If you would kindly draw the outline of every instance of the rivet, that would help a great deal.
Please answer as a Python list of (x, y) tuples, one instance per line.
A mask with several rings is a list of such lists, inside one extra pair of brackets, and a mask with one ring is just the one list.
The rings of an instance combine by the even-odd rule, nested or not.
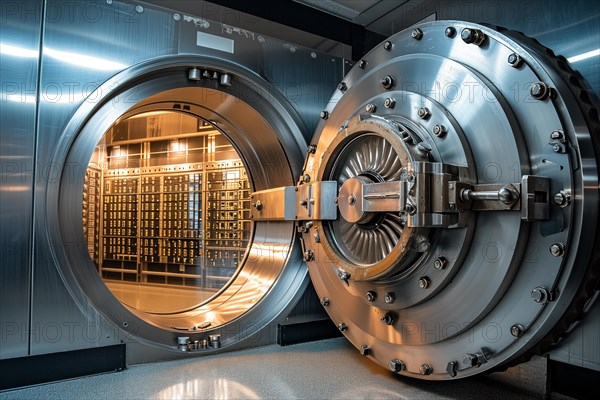
[(456, 34), (456, 29), (453, 27), (447, 27), (444, 32), (445, 36), (450, 37), (448, 38), (453, 38)]
[(347, 283), (350, 277), (350, 274), (348, 272), (344, 271), (339, 271), (338, 274), (339, 279), (345, 281)]
[(358, 66), (360, 69), (364, 69), (366, 67), (367, 63), (367, 61), (363, 59), (358, 62)]
[(324, 296), (321, 300), (321, 305), (325, 307), (329, 306), (330, 302), (329, 298), (325, 297)]
[(368, 103), (365, 107), (365, 111), (371, 113), (375, 112), (377, 107), (376, 106), (374, 103)]
[(304, 252), (304, 261), (309, 262), (314, 260), (314, 254), (313, 250), (308, 250)]
[(348, 328), (347, 324), (342, 322), (337, 325), (339, 330), (342, 332), (345, 332)]
[(387, 312), (389, 313), (385, 313), (383, 317), (380, 318), (380, 321), (387, 325), (393, 325), (396, 319), (394, 314)]
[(513, 324), (510, 329), (511, 335), (515, 337), (521, 337), (524, 331), (524, 327), (520, 324)]
[(383, 44), (383, 48), (388, 51), (392, 49), (393, 45), (392, 45), (391, 41), (387, 41)]
[(555, 130), (551, 133), (550, 138), (553, 140), (564, 141), (564, 132), (561, 130)]
[(329, 112), (327, 111), (321, 111), (320, 116), (321, 119), (326, 120), (329, 118)]
[(389, 292), (385, 294), (384, 299), (385, 303), (389, 304), (394, 303), (395, 299), (395, 295), (393, 292)]
[(365, 296), (365, 297), (368, 302), (372, 302), (375, 301), (376, 297), (377, 297), (376, 292), (372, 291), (368, 291)]
[(394, 359), (390, 361), (390, 367), (393, 372), (400, 372), (406, 369), (406, 366), (404, 362), (398, 359)]
[(424, 364), (420, 366), (419, 371), (422, 375), (429, 375), (433, 372), (433, 368), (428, 364)]
[(366, 356), (371, 355), (372, 353), (371, 348), (367, 345), (363, 345), (362, 347), (361, 345), (360, 351), (361, 355)]
[(448, 262), (446, 258), (444, 257), (438, 257), (434, 262), (434, 268), (438, 269), (439, 270), (445, 269), (445, 266), (446, 268)]
[(562, 243), (555, 243), (550, 246), (550, 253), (555, 257), (561, 257), (564, 255), (565, 251), (565, 245)]
[(386, 76), (380, 80), (380, 84), (386, 89), (390, 89), (394, 85), (394, 81), (393, 77), (389, 76)]
[(342, 92), (347, 90), (347, 84), (344, 82), (340, 82), (337, 87), (338, 90), (342, 91)]

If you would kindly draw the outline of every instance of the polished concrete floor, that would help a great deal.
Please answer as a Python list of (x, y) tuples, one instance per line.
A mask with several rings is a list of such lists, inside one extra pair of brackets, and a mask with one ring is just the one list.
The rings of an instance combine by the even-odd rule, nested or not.
[[(326, 340), (284, 347), (273, 345), (231, 353), (191, 359), (133, 366), (123, 372), (99, 375), (0, 393), (0, 400), (17, 399), (240, 399), (455, 399), (467, 400), (472, 399), (498, 400), (543, 399), (545, 388), (545, 361), (542, 357), (503, 372), (475, 378), (450, 382), (431, 382), (414, 380), (395, 375), (365, 358), (343, 338)], [(549, 398), (564, 400), (571, 398), (554, 394)]]

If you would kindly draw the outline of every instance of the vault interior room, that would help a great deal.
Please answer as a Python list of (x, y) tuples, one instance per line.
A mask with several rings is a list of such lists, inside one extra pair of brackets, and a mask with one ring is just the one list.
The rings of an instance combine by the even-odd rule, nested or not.
[[(267, 364), (289, 345), (310, 342), (325, 349), (333, 338), (362, 356), (355, 364), (386, 380), (470, 382), (512, 368), (543, 364), (543, 395), (561, 394), (583, 399), (600, 372), (599, 256), (600, 68), (600, 7), (591, 1), (446, 2), (425, 0), (147, 1), (88, 1), (31, 0), (1, 2), (0, 244), (0, 367), (0, 396), (18, 394), (23, 387), (171, 360), (231, 360), (259, 347)], [(525, 375), (510, 376), (518, 385), (527, 386)], [(51, 372), (39, 366), (56, 365)]]

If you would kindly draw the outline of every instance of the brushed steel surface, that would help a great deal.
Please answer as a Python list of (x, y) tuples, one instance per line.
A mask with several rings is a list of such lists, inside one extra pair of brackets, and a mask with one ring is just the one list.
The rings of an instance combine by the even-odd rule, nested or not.
[[(388, 368), (391, 359), (403, 360), (407, 368), (401, 374), (432, 380), (454, 379), (445, 370), (449, 362), (459, 360), (456, 379), (471, 376), (498, 366), (524, 353), (549, 332), (563, 315), (588, 267), (592, 241), (579, 237), (595, 237), (598, 197), (596, 157), (590, 142), (590, 132), (570, 91), (549, 65), (537, 58), (534, 51), (489, 28), (456, 21), (441, 21), (419, 25), (424, 37), (416, 42), (408, 30), (390, 38), (391, 48), (379, 45), (365, 57), (366, 68), (354, 68), (344, 79), (346, 89), (335, 93), (328, 106), (329, 118), (320, 123), (314, 141), (318, 149), (308, 157), (306, 170), (318, 179), (331, 179), (328, 159), (335, 159), (341, 136), (349, 134), (348, 122), (364, 111), (366, 106), (380, 118), (394, 118), (399, 115), (416, 125), (412, 130), (430, 145), (432, 160), (466, 167), (473, 173), (462, 179), (475, 184), (493, 184), (519, 182), (522, 176), (530, 174), (549, 177), (551, 190), (574, 190), (577, 200), (567, 209), (552, 206), (549, 221), (524, 222), (518, 211), (471, 212), (462, 228), (434, 229), (422, 256), (393, 278), (363, 282), (351, 279), (341, 281), (337, 271), (346, 267), (342, 256), (328, 248), (327, 241), (315, 242), (312, 230), (304, 234), (305, 247), (322, 256), (307, 264), (318, 295), (330, 299), (326, 310), (336, 324), (345, 324), (344, 334), (356, 347), (369, 346), (372, 360)], [(443, 33), (449, 25), (459, 32), (468, 27), (480, 29), (488, 36), (481, 46), (466, 44), (460, 37), (450, 38)], [(549, 134), (558, 128), (564, 130), (576, 150), (569, 154), (557, 152), (549, 145)], [(546, 82), (558, 91), (552, 100), (539, 101), (530, 97), (529, 86), (538, 81)], [(531, 299), (532, 289), (542, 286), (558, 292), (558, 300), (541, 305)], [(447, 141), (454, 133), (441, 137), (433, 134), (433, 127), (440, 125), (460, 128), (460, 140), (451, 147)], [(461, 363), (466, 353), (483, 353), (488, 360), (478, 368), (472, 368)], [(552, 256), (548, 250), (553, 243), (565, 243), (568, 250), (564, 258)], [(515, 51), (526, 61), (521, 68), (512, 68), (506, 60)], [(515, 339), (509, 328), (516, 322), (526, 327), (523, 336)], [(437, 257), (449, 259), (452, 268), (434, 268)], [(379, 81), (387, 76), (394, 77), (395, 87), (383, 88)], [(395, 98), (395, 109), (384, 108), (384, 99)], [(364, 297), (368, 291), (376, 292), (376, 301), (369, 302)], [(383, 303), (384, 293), (394, 293), (394, 302)], [(420, 367), (426, 364), (433, 368), (433, 373), (423, 375)], [(457, 246), (444, 235), (464, 237)], [(391, 316), (395, 322), (389, 325), (379, 322)], [(425, 106), (430, 115), (418, 115)], [(323, 229), (320, 223), (314, 223), (313, 230)]]
[[(3, 344), (1, 356), (39, 354), (123, 342), (129, 343), (129, 363), (181, 357), (175, 338), (182, 333), (168, 327), (203, 322), (208, 314), (218, 314), (212, 327), (196, 336), (218, 333), (222, 335), (222, 346), (207, 353), (274, 342), (273, 323), (293, 307), (307, 285), (307, 273), (294, 242), (295, 230), (291, 223), (258, 223), (246, 264), (233, 282), (202, 308), (186, 314), (163, 316), (145, 314), (121, 305), (104, 285), (85, 253), (81, 222), (81, 204), (83, 176), (92, 151), (101, 135), (115, 120), (128, 111), (172, 107), (174, 102), (189, 104), (191, 112), (212, 122), (233, 141), (251, 174), (253, 189), (293, 184), (301, 170), (306, 141), (318, 119), (318, 114), (344, 70), (343, 60), (299, 46), (295, 46), (242, 29), (138, 2), (112, 2), (76, 3), (65, 1), (46, 1), (45, 20), (27, 14), (28, 3), (12, 15), (3, 15), (2, 45), (11, 36), (18, 42), (12, 44), (28, 56), (26, 64), (15, 64), (2, 54), (2, 83), (8, 75), (4, 71), (19, 66), (19, 73), (27, 78), (27, 85), (2, 106), (2, 166), (9, 157), (20, 157), (25, 170), (19, 192), (5, 190), (16, 185), (16, 175), (3, 173), (2, 196), (11, 202), (2, 204), (2, 239), (15, 250), (28, 246), (29, 231), (34, 231), (34, 272), (31, 278), (26, 253), (2, 258), (2, 294), (11, 295), (11, 301), (2, 301), (3, 330), (5, 316), (19, 322), (20, 334), (11, 336), (8, 347)], [(189, 81), (187, 70), (204, 66), (230, 74), (229, 86), (220, 86), (218, 81)], [(232, 46), (233, 53), (225, 52), (205, 41), (206, 35), (220, 36)], [(23, 19), (27, 24), (26, 33), (4, 34)], [(39, 113), (36, 143), (32, 116), (37, 107)], [(31, 312), (27, 301), (29, 283), (33, 286)], [(42, 61), (39, 81), (35, 69), (38, 58)], [(35, 98), (36, 81), (39, 86), (39, 102)], [(31, 205), (32, 185), (37, 196)], [(33, 160), (34, 144), (39, 151)], [(4, 118), (4, 112), (11, 112), (11, 118)], [(42, 39), (43, 51), (36, 49)]]
[(2, 4), (0, 16), (0, 97), (0, 120), (2, 124), (0, 131), (0, 323), (0, 359), (28, 355), (30, 328), (29, 322), (31, 258), (31, 236), (33, 185), (35, 174), (34, 164), (37, 84), (42, 11), (42, 1), (24, 1), (19, 3)]

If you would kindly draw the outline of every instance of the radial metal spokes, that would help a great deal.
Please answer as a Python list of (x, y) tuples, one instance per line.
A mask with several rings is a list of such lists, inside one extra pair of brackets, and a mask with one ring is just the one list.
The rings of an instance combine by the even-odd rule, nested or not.
[[(392, 250), (400, 238), (404, 224), (400, 215), (386, 214), (375, 223), (364, 225), (350, 223), (342, 219), (332, 222), (332, 228), (339, 248), (350, 261), (360, 265), (372, 265), (384, 259)], [(396, 152), (388, 141), (381, 137), (373, 135), (368, 135), (355, 141), (344, 150), (340, 156), (341, 163), (337, 167), (333, 177), (340, 183), (359, 175), (383, 181), (394, 181), (400, 179), (401, 163)]]

